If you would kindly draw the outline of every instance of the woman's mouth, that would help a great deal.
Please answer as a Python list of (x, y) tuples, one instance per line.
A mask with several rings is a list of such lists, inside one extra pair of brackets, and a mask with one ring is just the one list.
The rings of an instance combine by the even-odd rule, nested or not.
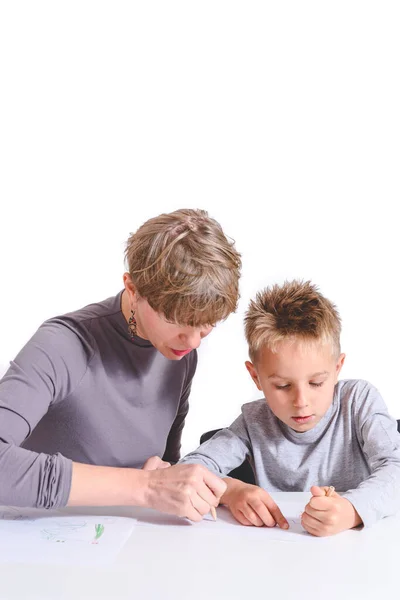
[(171, 348), (171, 350), (176, 356), (181, 357), (191, 352), (191, 349), (181, 350), (176, 350)]

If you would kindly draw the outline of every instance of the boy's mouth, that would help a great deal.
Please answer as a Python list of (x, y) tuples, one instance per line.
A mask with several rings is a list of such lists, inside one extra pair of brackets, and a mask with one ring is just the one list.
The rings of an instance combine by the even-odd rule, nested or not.
[(291, 418), (298, 424), (303, 424), (311, 422), (315, 417), (315, 415), (307, 415), (309, 416), (293, 417)]

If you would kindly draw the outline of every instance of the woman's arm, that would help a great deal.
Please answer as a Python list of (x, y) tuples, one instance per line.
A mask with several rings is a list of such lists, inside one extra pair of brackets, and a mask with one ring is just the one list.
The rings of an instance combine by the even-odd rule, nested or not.
[(225, 491), (227, 485), (218, 477), (199, 465), (178, 465), (163, 469), (149, 471), (125, 468), (103, 467), (73, 463), (71, 490), (68, 502), (68, 506), (85, 505), (93, 506), (100, 505), (121, 505), (144, 506), (182, 517), (186, 517), (194, 521), (198, 521), (209, 512), (211, 506), (218, 506), (221, 497)]
[(0, 504), (46, 508), (53, 508), (63, 506), (67, 503), (71, 484), (72, 462), (60, 454), (49, 455), (30, 451), (19, 446), (31, 433), (53, 403), (60, 401), (70, 393), (79, 382), (85, 373), (90, 355), (90, 347), (73, 332), (63, 325), (55, 322), (44, 323), (17, 356), (0, 382)]

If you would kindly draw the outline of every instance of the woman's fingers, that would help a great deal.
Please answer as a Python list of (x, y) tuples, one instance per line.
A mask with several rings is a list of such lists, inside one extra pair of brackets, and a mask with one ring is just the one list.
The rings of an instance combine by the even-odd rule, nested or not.
[(147, 470), (149, 471), (159, 469), (163, 469), (168, 468), (172, 465), (169, 462), (163, 461), (160, 457), (156, 456), (154, 456), (147, 459), (142, 468), (143, 470)]
[(147, 505), (153, 508), (197, 521), (204, 515), (208, 513), (211, 506), (218, 506), (220, 499), (227, 487), (225, 482), (202, 466), (193, 464), (174, 465), (167, 469), (158, 469), (147, 474)]
[(194, 519), (188, 514), (188, 518), (192, 520), (199, 521), (207, 514), (210, 512), (210, 504), (205, 501), (197, 494), (196, 494), (191, 497), (190, 501), (195, 512), (190, 514), (194, 514), (195, 518)]

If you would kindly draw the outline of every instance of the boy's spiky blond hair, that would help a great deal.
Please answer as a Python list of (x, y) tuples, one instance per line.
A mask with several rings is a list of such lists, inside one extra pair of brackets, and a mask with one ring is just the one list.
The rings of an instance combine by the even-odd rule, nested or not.
[(182, 325), (198, 326), (214, 324), (224, 319), (232, 312), (236, 310), (239, 296), (238, 285), (241, 266), (241, 258), (234, 246), (234, 242), (226, 237), (219, 223), (208, 215), (205, 210), (183, 209), (155, 217), (145, 222), (128, 240), (125, 253), (130, 275), (139, 295), (146, 299), (153, 309), (163, 315), (169, 321)]
[(277, 350), (277, 345), (284, 340), (298, 340), (306, 342), (315, 341), (328, 342), (332, 344), (333, 352), (340, 355), (340, 342), (341, 320), (335, 305), (323, 296), (310, 281), (304, 282), (299, 280), (295, 280), (290, 282), (286, 281), (283, 285), (273, 285), (257, 293), (256, 299), (251, 301), (245, 317), (245, 333), (249, 349), (249, 355), (252, 362), (254, 362), (260, 349), (266, 347), (273, 351)]

